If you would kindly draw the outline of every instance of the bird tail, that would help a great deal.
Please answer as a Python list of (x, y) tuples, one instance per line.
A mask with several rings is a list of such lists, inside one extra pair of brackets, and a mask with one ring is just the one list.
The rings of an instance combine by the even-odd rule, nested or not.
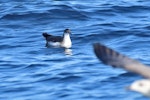
[(43, 33), (42, 35), (44, 35), (42, 36), (46, 38), (48, 36), (52, 36), (47, 33)]

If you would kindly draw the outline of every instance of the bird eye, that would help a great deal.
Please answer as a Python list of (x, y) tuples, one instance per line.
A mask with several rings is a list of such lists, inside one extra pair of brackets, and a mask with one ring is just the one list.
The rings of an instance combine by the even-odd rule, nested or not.
[(139, 87), (140, 85), (142, 88), (143, 84), (144, 83), (139, 83)]

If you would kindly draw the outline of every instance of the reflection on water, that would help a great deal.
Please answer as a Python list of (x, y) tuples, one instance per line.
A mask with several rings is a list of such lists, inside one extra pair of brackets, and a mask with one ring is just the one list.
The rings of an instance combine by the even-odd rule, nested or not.
[(64, 51), (66, 55), (72, 55), (72, 49), (65, 49), (65, 51)]

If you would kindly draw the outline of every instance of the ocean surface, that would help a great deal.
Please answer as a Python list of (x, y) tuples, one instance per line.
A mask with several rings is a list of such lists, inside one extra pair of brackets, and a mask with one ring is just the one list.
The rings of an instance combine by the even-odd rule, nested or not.
[[(113, 69), (112, 67), (102, 64), (96, 57), (93, 51), (93, 43), (98, 42), (108, 46), (145, 64), (150, 65), (150, 0), (90, 0), (86, 1), (82, 0), (0, 0), (0, 100), (149, 100), (148, 98), (139, 93), (126, 90), (125, 87), (130, 85), (134, 81), (142, 78), (141, 76), (121, 69)], [(45, 41), (42, 35), (43, 32), (47, 32), (51, 34), (61, 36), (66, 28), (70, 29), (72, 33), (71, 37), (73, 45), (72, 48), (72, 55), (65, 55), (63, 48), (45, 48)]]

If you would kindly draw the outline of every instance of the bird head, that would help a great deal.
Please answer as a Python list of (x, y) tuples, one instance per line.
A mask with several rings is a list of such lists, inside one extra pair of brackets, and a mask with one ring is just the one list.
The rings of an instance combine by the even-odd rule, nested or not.
[(132, 83), (128, 88), (130, 90), (138, 92), (144, 94), (142, 95), (150, 96), (150, 80), (146, 79), (142, 79), (144, 80), (139, 80)]

